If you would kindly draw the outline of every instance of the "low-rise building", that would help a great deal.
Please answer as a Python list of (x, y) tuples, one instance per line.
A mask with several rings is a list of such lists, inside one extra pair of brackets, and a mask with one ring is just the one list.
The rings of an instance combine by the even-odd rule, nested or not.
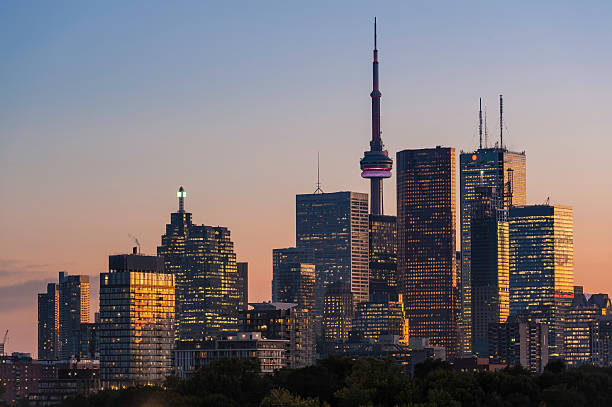
[(42, 371), (41, 366), (35, 359), (34, 361), (29, 353), (21, 353), (15, 352), (10, 355), (0, 356), (0, 386), (3, 386), (4, 392), (1, 396), (4, 401), (11, 405), (18, 400), (27, 398), (32, 393), (36, 392), (38, 388), (38, 381), (40, 380)]

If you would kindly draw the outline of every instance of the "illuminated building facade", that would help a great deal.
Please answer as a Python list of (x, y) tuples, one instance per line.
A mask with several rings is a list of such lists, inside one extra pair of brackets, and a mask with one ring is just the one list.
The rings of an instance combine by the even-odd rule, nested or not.
[(498, 202), (501, 198), (494, 187), (484, 187), (480, 186), (476, 188), (477, 200), (472, 206), (473, 210), (471, 217), (471, 304), (472, 316), (471, 320), (472, 352), (479, 357), (488, 357), (489, 349), (488, 343), (489, 329), (489, 324), (500, 324), (506, 322), (509, 315), (509, 233), (507, 218), (507, 211), (500, 211)]
[(349, 284), (339, 281), (328, 286), (325, 292), (322, 323), (323, 337), (326, 342), (341, 341), (347, 341), (352, 328), (352, 322), (354, 315), (354, 299)]
[(272, 298), (272, 302), (291, 303), (296, 303), (300, 308), (314, 311), (315, 293), (315, 279), (314, 250), (309, 248), (283, 248), (283, 249), (273, 249), (273, 265)]
[(402, 294), (395, 295), (391, 295), (384, 293), (376, 293), (371, 295), (370, 301), (358, 303), (355, 309), (355, 316), (353, 322), (353, 332), (367, 340), (373, 342), (378, 342), (381, 335), (392, 335), (399, 338), (399, 343), (408, 344), (408, 322), (405, 316)]
[(387, 293), (397, 293), (397, 220), (395, 216), (379, 215), (369, 214), (369, 281), (370, 293), (380, 292)]
[(314, 250), (316, 275), (315, 296), (315, 312), (320, 315), (323, 308), (323, 299), (326, 287), (330, 284), (340, 281), (349, 283), (355, 302), (368, 301), (369, 292), (368, 227), (368, 194), (353, 192), (302, 194), (296, 196), (296, 247), (301, 248), (309, 248)]
[(471, 335), (471, 236), (471, 219), (474, 204), (478, 202), (477, 187), (491, 187), (503, 195), (498, 210), (509, 210), (510, 204), (517, 205), (526, 205), (526, 156), (524, 152), (515, 152), (502, 148), (481, 148), (473, 152), (462, 152), (460, 156), (461, 247), (462, 261), (461, 268), (462, 272), (461, 301), (461, 316), (460, 325), (462, 332), (462, 338), (459, 351), (466, 357), (472, 354), (471, 349), (472, 342)]
[(315, 332), (313, 322), (312, 309), (300, 309), (295, 303), (285, 303), (250, 303), (251, 308), (243, 314), (242, 329), (246, 332), (261, 332), (263, 338), (270, 339), (278, 339), (286, 341), (286, 366), (293, 369), (303, 368), (314, 364), (315, 360)]
[(552, 205), (532, 205), (534, 206), (512, 207), (509, 212), (510, 313), (514, 315), (523, 314), (537, 315), (545, 322), (550, 324), (549, 333), (550, 357), (558, 357), (563, 355), (563, 324), (562, 309), (572, 303), (574, 289), (573, 284), (574, 271), (573, 256), (573, 213), (571, 207)]
[(164, 257), (166, 270), (176, 277), (176, 332), (178, 340), (200, 340), (204, 338), (213, 338), (234, 333), (238, 330), (239, 314), (244, 295), (241, 289), (240, 277), (238, 272), (233, 243), (228, 228), (199, 225), (193, 225), (192, 214), (185, 212), (184, 203), (186, 193), (181, 186), (177, 194), (179, 202), (179, 211), (171, 214), (171, 223), (166, 225), (166, 232), (162, 237), (162, 242), (157, 251), (158, 255)]
[(241, 296), (240, 306), (240, 310), (244, 310), (248, 309), (248, 262), (237, 262), (237, 268), (239, 279), (239, 289)]
[(38, 293), (38, 360), (56, 360), (59, 356), (59, 288), (57, 283), (47, 283), (47, 293)]
[(174, 346), (174, 317), (175, 299), (174, 276), (165, 272), (163, 258), (156, 256), (147, 256), (135, 254), (109, 256), (109, 272), (100, 274), (100, 375), (103, 388), (120, 388), (140, 385), (161, 384), (172, 371), (172, 350)]
[(85, 275), (69, 275), (64, 272), (59, 272), (59, 327), (58, 331), (59, 341), (59, 355), (61, 359), (67, 359), (78, 354), (79, 348), (80, 324), (89, 322), (89, 295), (90, 287), (89, 276)]
[(398, 284), (404, 299), (406, 315), (409, 321), (410, 336), (428, 338), (433, 345), (445, 347), (449, 359), (453, 359), (457, 352), (458, 291), (456, 273), (456, 256), (455, 149), (437, 147), (433, 149), (405, 150), (397, 153), (397, 174)]

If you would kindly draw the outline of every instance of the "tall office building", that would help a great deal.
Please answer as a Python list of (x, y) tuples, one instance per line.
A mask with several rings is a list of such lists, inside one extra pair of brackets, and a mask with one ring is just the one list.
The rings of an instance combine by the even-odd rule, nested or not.
[[(462, 305), (460, 325), (463, 339), (459, 349), (463, 356), (469, 356), (471, 352), (471, 255), (471, 217), (474, 205), (477, 201), (477, 187), (493, 187), (502, 198), (498, 210), (507, 211), (511, 205), (521, 206), (526, 204), (526, 157), (525, 152), (517, 152), (508, 150), (502, 143), (503, 137), (503, 122), (500, 131), (500, 142), (493, 147), (489, 147), (485, 137), (485, 142), (483, 146), (482, 107), (479, 112), (480, 126), (480, 147), (474, 152), (462, 152), (460, 156), (460, 191), (461, 213), (461, 236), (462, 272), (461, 301)], [(500, 96), (500, 120), (502, 116), (501, 111), (502, 101)]]
[(394, 295), (382, 292), (371, 294), (370, 301), (357, 304), (355, 310), (355, 315), (352, 328), (353, 332), (372, 342), (379, 342), (380, 335), (392, 335), (397, 337), (400, 343), (408, 344), (408, 322), (405, 316), (402, 294)]
[(239, 290), (241, 295), (240, 308), (243, 311), (248, 309), (248, 262), (237, 262), (237, 269), (239, 277)]
[(184, 203), (187, 194), (181, 185), (177, 194), (179, 202), (178, 212), (171, 213), (171, 223), (166, 225), (166, 232), (162, 237), (162, 242), (157, 251), (158, 255), (164, 257), (166, 270), (174, 275), (176, 280), (176, 332), (178, 340), (198, 340), (232, 334), (238, 331), (240, 306), (243, 296), (240, 289), (240, 283), (233, 243), (230, 237), (230, 232), (227, 228), (192, 224), (192, 213), (185, 212)]
[(293, 303), (297, 304), (300, 309), (307, 309), (314, 313), (315, 291), (315, 274), (314, 253), (311, 249), (299, 248), (273, 249), (273, 281), (272, 302)]
[(79, 350), (80, 324), (89, 322), (89, 295), (90, 287), (89, 276), (85, 275), (69, 275), (64, 272), (59, 272), (59, 327), (58, 331), (59, 341), (59, 351), (61, 359), (67, 359), (78, 354)]
[(161, 257), (140, 255), (134, 254), (109, 256), (109, 272), (100, 274), (100, 325), (99, 329), (100, 349), (100, 374), (103, 388), (118, 388), (142, 385), (161, 384), (172, 371), (172, 350), (174, 346), (174, 313), (175, 301), (174, 276), (164, 271), (164, 261)]
[(509, 216), (510, 262), (510, 313), (516, 315), (525, 313), (539, 316), (545, 322), (550, 324), (549, 334), (550, 356), (557, 357), (563, 355), (563, 330), (562, 309), (570, 305), (573, 297), (573, 215), (571, 207), (552, 205), (534, 205), (510, 208)]
[(495, 187), (488, 187), (478, 186), (476, 190), (477, 200), (472, 204), (473, 210), (471, 216), (471, 303), (472, 317), (471, 322), (472, 344), (472, 352), (480, 357), (489, 357), (488, 337), (490, 324), (500, 324), (506, 322), (509, 314), (509, 252), (507, 212), (498, 210), (501, 197)]
[(336, 341), (347, 341), (352, 328), (352, 321), (354, 317), (354, 299), (349, 284), (339, 281), (329, 285), (326, 289), (324, 297), (322, 324), (323, 337), (325, 341), (331, 342)]
[(59, 354), (59, 288), (57, 283), (47, 283), (47, 293), (38, 293), (38, 360), (54, 360), (58, 358)]
[(455, 358), (457, 351), (458, 291), (456, 273), (455, 153), (455, 149), (437, 147), (433, 149), (405, 150), (397, 153), (397, 184), (398, 274), (400, 291), (403, 295), (406, 313), (409, 322), (410, 336), (428, 338), (433, 345), (445, 347), (449, 358)]
[(369, 293), (368, 262), (368, 194), (353, 192), (302, 194), (296, 196), (296, 247), (301, 248), (309, 248), (314, 250), (316, 275), (315, 298), (315, 310), (317, 314), (321, 315), (325, 290), (328, 285), (340, 281), (348, 283), (353, 294), (355, 302), (367, 301)]
[(381, 292), (385, 292), (391, 294), (397, 294), (397, 218), (394, 216), (380, 215), (369, 214), (369, 279), (370, 293)]

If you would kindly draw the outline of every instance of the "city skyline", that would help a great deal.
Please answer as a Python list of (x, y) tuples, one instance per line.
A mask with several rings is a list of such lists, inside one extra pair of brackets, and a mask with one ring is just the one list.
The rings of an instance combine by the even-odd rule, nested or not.
[[(86, 44), (74, 39), (85, 32), (88, 41), (100, 40), (107, 15), (98, 16), (89, 30), (82, 23), (93, 11), (82, 11), (64, 31), (58, 28), (67, 16), (52, 12), (47, 30), (35, 31), (25, 52), (7, 47), (10, 55), (25, 63), (25, 73), (10, 62), (0, 70), (7, 79), (7, 97), (1, 122), (3, 175), (0, 184), (10, 197), (1, 204), (3, 232), (0, 236), (0, 304), (11, 313), (3, 315), (0, 328), (11, 330), (7, 351), (36, 351), (36, 296), (59, 271), (92, 276), (91, 316), (97, 310), (99, 283), (94, 277), (105, 270), (109, 253), (127, 253), (133, 244), (128, 234), (138, 236), (146, 254), (155, 254), (169, 212), (174, 212), (176, 187), (185, 185), (195, 224), (226, 225), (232, 233), (238, 261), (250, 262), (250, 301), (270, 300), (273, 248), (294, 245), (294, 196), (315, 191), (316, 152), (320, 150), (323, 190), (369, 192), (369, 184), (358, 176), (355, 158), (361, 156), (370, 134), (369, 114), (371, 75), (371, 22), (373, 11), (357, 7), (348, 23), (336, 25), (340, 10), (334, 10), (317, 22), (325, 28), (307, 38), (304, 30), (321, 11), (309, 10), (303, 23), (295, 15), (274, 30), (255, 35), (258, 41), (274, 43), (281, 51), (271, 59), (278, 65), (270, 74), (261, 69), (273, 56), (247, 51), (247, 67), (238, 69), (239, 58), (232, 54), (245, 46), (238, 33), (219, 38), (219, 44), (201, 48), (183, 68), (166, 62), (138, 81), (131, 70), (124, 78), (115, 59), (108, 74), (116, 84), (132, 84), (114, 96), (90, 81), (98, 75), (106, 85), (104, 72), (84, 61), (79, 62), (86, 72), (71, 83), (67, 62), (46, 60), (46, 49), (72, 53)], [(585, 292), (612, 292), (611, 261), (605, 255), (610, 239), (612, 216), (606, 210), (611, 194), (609, 170), (592, 145), (612, 129), (605, 119), (605, 99), (610, 87), (603, 74), (610, 66), (610, 60), (601, 59), (589, 79), (576, 78), (586, 68), (570, 62), (568, 52), (585, 53), (568, 35), (582, 27), (571, 26), (560, 39), (567, 48), (556, 47), (539, 38), (523, 54), (536, 60), (517, 74), (508, 74), (522, 65), (505, 55), (497, 62), (473, 66), (449, 49), (442, 53), (451, 63), (442, 70), (426, 49), (401, 18), (414, 23), (408, 12), (431, 17), (430, 11), (404, 9), (398, 17), (383, 9), (378, 14), (382, 84), (385, 90), (383, 136), (391, 157), (400, 150), (442, 145), (456, 148), (457, 164), (460, 150), (471, 151), (477, 149), (477, 99), (482, 96), (488, 105), (490, 138), (496, 140), (497, 94), (504, 93), (508, 131), (504, 144), (528, 153), (528, 204), (542, 203), (549, 195), (552, 202), (573, 206), (575, 215), (576, 284), (585, 285)], [(102, 46), (86, 55), (94, 59), (107, 55), (124, 56), (129, 64), (153, 61), (156, 53), (145, 47), (142, 55), (129, 53), (144, 45), (143, 39), (133, 37), (121, 54)], [(185, 27), (155, 39), (162, 42), (157, 52), (194, 36), (200, 20), (194, 17)], [(214, 83), (203, 83), (208, 52), (225, 46), (224, 59), (216, 58), (216, 66), (236, 69), (231, 74), (214, 71)], [(385, 214), (395, 214), (395, 174), (386, 184)], [(526, 17), (525, 25), (554, 38), (551, 25), (536, 26), (536, 17), (544, 11), (534, 6), (535, 15)], [(303, 54), (291, 53), (291, 40), (279, 40), (279, 33), (287, 33), (292, 40), (309, 38)], [(198, 100), (208, 93), (218, 95), (223, 84), (231, 91), (218, 99), (215, 106)], [(504, 43), (517, 55), (528, 39), (514, 32), (516, 42)], [(193, 88), (183, 81), (177, 89), (172, 68), (188, 74)], [(549, 67), (549, 75), (555, 62), (567, 64), (548, 78), (533, 66)], [(137, 22), (147, 27), (163, 18), (157, 11)], [(439, 47), (452, 33), (424, 38)], [(470, 35), (457, 45), (474, 55)], [(428, 66), (437, 67), (422, 83), (408, 77), (421, 77)], [(442, 77), (453, 69), (459, 71), (456, 85)], [(543, 46), (551, 62), (533, 55), (537, 46)], [(9, 30), (21, 32), (13, 25), (32, 16), (24, 9)], [(260, 136), (258, 151), (247, 139), (252, 132)], [(601, 37), (591, 37), (590, 48), (611, 35), (605, 31)], [(259, 107), (254, 99), (266, 91), (272, 92)], [(283, 117), (269, 132), (266, 127), (277, 114)], [(401, 56), (413, 47), (418, 60)], [(553, 15), (566, 18), (569, 10), (555, 9)], [(155, 117), (180, 101), (162, 120)], [(513, 14), (511, 10), (501, 24), (507, 28)], [(489, 46), (502, 36), (489, 40), (473, 35)], [(483, 33), (494, 33), (489, 23), (482, 25)], [(326, 87), (327, 102), (316, 99)], [(277, 91), (272, 78), (289, 90)], [(118, 26), (127, 31), (127, 21), (119, 18)], [(110, 43), (117, 47), (119, 38), (110, 34)], [(172, 97), (165, 103), (159, 102), (166, 91)], [(324, 59), (312, 58), (322, 47)], [(155, 75), (160, 75), (167, 80), (156, 84)], [(60, 100), (57, 105), (50, 104), (53, 94)], [(267, 109), (278, 112), (258, 118)], [(30, 87), (24, 84), (43, 73)], [(176, 56), (187, 56), (186, 50), (179, 49)], [(586, 32), (596, 35), (598, 24)], [(126, 162), (134, 157), (141, 167)], [(462, 24), (450, 19), (452, 28)], [(256, 168), (261, 178), (253, 179)]]

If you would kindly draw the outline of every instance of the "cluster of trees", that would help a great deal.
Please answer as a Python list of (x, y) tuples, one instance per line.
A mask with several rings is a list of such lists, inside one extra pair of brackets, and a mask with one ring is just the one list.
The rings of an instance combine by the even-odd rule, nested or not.
[(431, 361), (415, 366), (415, 377), (409, 377), (394, 361), (370, 358), (355, 360), (343, 357), (330, 357), (321, 361), (315, 366), (294, 370), (281, 370), (274, 375), (262, 376), (256, 359), (221, 359), (200, 370), (190, 379), (182, 380), (172, 377), (161, 387), (132, 388), (118, 391), (104, 391), (88, 397), (75, 397), (64, 401), (64, 407), (248, 407), (319, 407), (392, 406), (429, 407), (492, 406), (547, 407), (612, 406), (612, 369), (587, 366), (568, 370), (562, 362), (552, 362), (542, 375), (534, 375), (520, 366), (510, 367), (498, 372), (456, 372), (447, 362)]

